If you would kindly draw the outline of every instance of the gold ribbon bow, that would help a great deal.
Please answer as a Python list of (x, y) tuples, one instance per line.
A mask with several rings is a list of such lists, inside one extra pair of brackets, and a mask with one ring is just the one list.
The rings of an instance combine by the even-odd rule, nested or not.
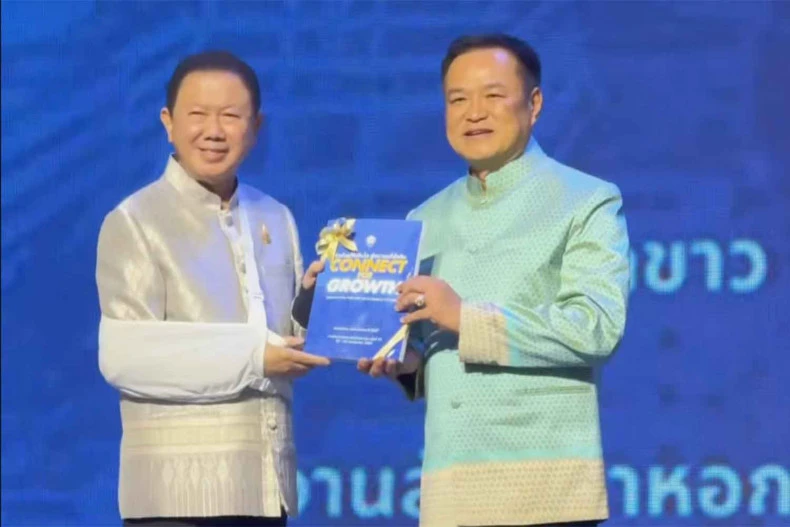
[(355, 219), (347, 219), (338, 221), (322, 229), (319, 234), (319, 240), (316, 245), (316, 250), (323, 262), (327, 259), (334, 260), (338, 247), (342, 246), (354, 252), (358, 251), (356, 243), (350, 239), (354, 232)]

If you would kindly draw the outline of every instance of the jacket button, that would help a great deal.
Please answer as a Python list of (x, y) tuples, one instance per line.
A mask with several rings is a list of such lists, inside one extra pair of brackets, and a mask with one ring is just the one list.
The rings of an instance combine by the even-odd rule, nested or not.
[(267, 423), (268, 427), (272, 430), (276, 430), (277, 428), (277, 423), (275, 419), (274, 418), (270, 418), (267, 421)]
[(457, 400), (453, 400), (452, 402), (451, 400), (451, 406), (453, 409), (457, 409), (460, 408), (461, 404), (461, 402)]

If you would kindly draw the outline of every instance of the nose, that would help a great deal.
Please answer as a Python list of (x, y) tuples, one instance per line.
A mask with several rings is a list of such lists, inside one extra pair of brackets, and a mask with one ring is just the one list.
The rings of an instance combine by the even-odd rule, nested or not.
[(480, 97), (473, 97), (470, 103), (469, 110), (467, 114), (467, 120), (475, 123), (484, 120), (487, 116), (487, 111), (484, 103)]
[(206, 139), (217, 140), (225, 140), (225, 133), (219, 116), (214, 116), (206, 120), (206, 124), (205, 131)]

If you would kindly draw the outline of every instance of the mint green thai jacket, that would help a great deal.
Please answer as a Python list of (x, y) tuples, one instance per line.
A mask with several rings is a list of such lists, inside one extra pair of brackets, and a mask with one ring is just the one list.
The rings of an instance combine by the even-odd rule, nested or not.
[(620, 192), (616, 186), (568, 167), (546, 156), (533, 138), (522, 156), (487, 177), (485, 188), (475, 176), (462, 177), (411, 212), (408, 217), (424, 221), (425, 229), (421, 250), (421, 272), (445, 280), (462, 298), (460, 333), (450, 334), (428, 324), (413, 328), (411, 338), (425, 345), (425, 356), (413, 397), (426, 397), (425, 449), (421, 488), (421, 526), (526, 525), (608, 518), (608, 511), (599, 422), (597, 369), (610, 358), (624, 333), (629, 287), (629, 243)]

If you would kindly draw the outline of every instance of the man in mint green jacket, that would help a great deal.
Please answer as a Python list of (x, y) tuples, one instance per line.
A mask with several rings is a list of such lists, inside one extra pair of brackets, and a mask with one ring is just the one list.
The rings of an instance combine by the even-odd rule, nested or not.
[[(539, 58), (528, 44), (503, 34), (460, 38), (451, 45), (442, 66), (448, 140), (455, 151), (469, 163), (468, 173), (412, 211), (409, 216), (425, 223), (421, 255), (424, 274), (402, 284), (396, 307), (405, 312), (404, 321), (413, 325), (411, 339), (425, 347), (422, 355), (410, 350), (404, 363), (360, 361), (359, 369), (374, 376), (387, 374), (402, 383), (411, 397), (426, 396), (425, 458), (422, 471), (420, 525), (428, 527), (561, 524), (594, 525), (609, 517), (597, 402), (597, 368), (607, 361), (623, 336), (629, 287), (629, 244), (619, 188), (548, 158), (531, 134), (542, 107)], [(313, 266), (302, 284), (309, 288), (319, 267)]]

